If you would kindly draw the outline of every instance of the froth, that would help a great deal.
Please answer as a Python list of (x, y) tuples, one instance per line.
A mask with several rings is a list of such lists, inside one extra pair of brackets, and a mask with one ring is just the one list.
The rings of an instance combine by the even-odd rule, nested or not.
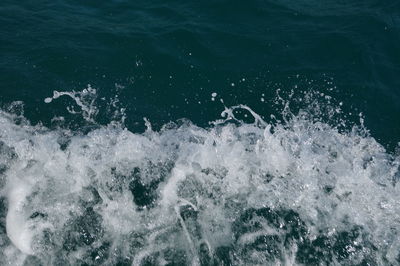
[[(158, 132), (151, 130), (149, 123), (147, 132), (136, 134), (114, 124), (100, 127), (86, 134), (58, 129), (51, 130), (24, 122), (15, 124), (15, 116), (0, 112), (0, 132), (2, 163), (0, 175), (2, 180), (1, 196), (6, 204), (6, 232), (0, 231), (9, 241), (3, 242), (0, 251), (5, 262), (15, 263), (15, 257), (23, 258), (19, 263), (36, 260), (43, 264), (65, 263), (74, 264), (167, 264), (230, 265), (267, 264), (360, 263), (395, 264), (399, 262), (400, 194), (397, 178), (399, 174), (399, 158), (386, 152), (380, 144), (358, 127), (344, 133), (331, 125), (310, 119), (302, 112), (281, 123), (269, 124), (247, 106), (242, 105), (224, 109), (222, 120), (215, 121), (209, 129), (200, 128), (186, 121), (180, 125), (168, 124)], [(254, 123), (247, 124), (234, 117), (237, 110), (247, 111), (254, 119)], [(52, 99), (67, 94), (55, 93)]]

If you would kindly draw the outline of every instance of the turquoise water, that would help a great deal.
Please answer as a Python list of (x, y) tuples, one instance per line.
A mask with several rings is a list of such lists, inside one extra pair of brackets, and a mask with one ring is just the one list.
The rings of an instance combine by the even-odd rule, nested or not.
[(400, 3), (396, 1), (283, 0), (275, 1), (106, 1), (3, 1), (0, 7), (0, 265), (278, 265), (400, 265), (399, 154), (400, 130)]

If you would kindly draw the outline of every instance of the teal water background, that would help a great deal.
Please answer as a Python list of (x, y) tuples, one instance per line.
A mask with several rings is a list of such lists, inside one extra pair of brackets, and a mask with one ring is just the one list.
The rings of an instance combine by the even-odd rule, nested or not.
[[(53, 90), (66, 91), (81, 90), (89, 84), (98, 89), (99, 97), (111, 97), (118, 94), (122, 105), (127, 108), (127, 126), (133, 130), (143, 130), (143, 117), (147, 117), (156, 127), (181, 118), (187, 118), (202, 127), (218, 117), (223, 107), (218, 99), (223, 98), (225, 105), (246, 104), (260, 114), (267, 115), (275, 112), (267, 100), (274, 97), (277, 89), (284, 91), (316, 89), (321, 92), (334, 88), (331, 93), (347, 112), (363, 113), (367, 127), (378, 141), (392, 149), (400, 141), (400, 1), (341, 1), (337, 0), (265, 1), (66, 1), (17, 1), (3, 0), (0, 4), (0, 102), (3, 106), (15, 101), (24, 101), (25, 116), (34, 123), (41, 121), (47, 125), (52, 117), (61, 115), (68, 116), (64, 106), (71, 102), (67, 99), (45, 105), (43, 99), (52, 95)], [(217, 101), (211, 101), (212, 92), (218, 93)]]

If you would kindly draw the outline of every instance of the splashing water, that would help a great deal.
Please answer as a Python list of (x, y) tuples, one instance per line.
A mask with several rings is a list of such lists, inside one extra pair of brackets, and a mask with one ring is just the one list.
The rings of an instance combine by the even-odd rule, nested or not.
[[(64, 129), (49, 129), (39, 125), (34, 126), (20, 116), (0, 111), (0, 255), (3, 264), (30, 265), (36, 264), (47, 265), (241, 265), (345, 264), (394, 265), (400, 263), (400, 197), (398, 181), (399, 177), (400, 157), (389, 153), (359, 126), (346, 131), (315, 118), (306, 110), (301, 110), (296, 114), (284, 115), (284, 121), (267, 122), (246, 105), (240, 105), (223, 110), (223, 119), (213, 122), (210, 128), (200, 128), (187, 121), (167, 124), (158, 132), (151, 129), (150, 122), (146, 122), (148, 129), (141, 134), (131, 132), (118, 124), (102, 126), (85, 134)], [(96, 94), (94, 88), (81, 92), (56, 92), (46, 103), (65, 95), (73, 98), (82, 111), (82, 117), (92, 122), (97, 111), (91, 98)], [(245, 123), (236, 116), (235, 111), (247, 112), (254, 119), (254, 123)]]
[(67, 96), (74, 100), (75, 104), (80, 107), (81, 111), (75, 111), (74, 107), (68, 106), (67, 109), (70, 114), (81, 114), (84, 119), (89, 122), (94, 122), (94, 119), (98, 112), (95, 102), (97, 94), (96, 93), (96, 89), (94, 89), (89, 84), (87, 88), (77, 92), (76, 91), (68, 92), (63, 91), (61, 92), (57, 91), (53, 91), (53, 96), (44, 99), (44, 103), (50, 103), (54, 100), (62, 96)]

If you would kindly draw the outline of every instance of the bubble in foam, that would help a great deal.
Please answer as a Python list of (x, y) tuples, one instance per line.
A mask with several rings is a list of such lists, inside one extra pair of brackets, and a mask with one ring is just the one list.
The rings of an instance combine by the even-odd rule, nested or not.
[(53, 99), (52, 97), (48, 97), (44, 99), (44, 102), (47, 103), (51, 103)]

